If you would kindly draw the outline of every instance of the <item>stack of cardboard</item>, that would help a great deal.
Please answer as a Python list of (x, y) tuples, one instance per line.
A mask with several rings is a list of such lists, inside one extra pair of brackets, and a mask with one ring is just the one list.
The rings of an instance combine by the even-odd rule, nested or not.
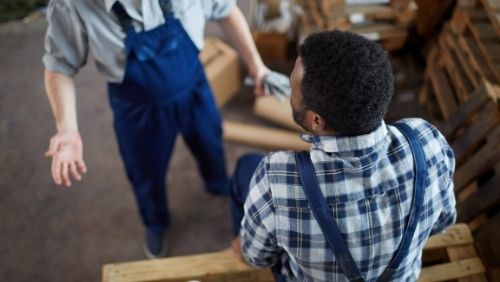
[(399, 49), (403, 46), (407, 38), (409, 25), (413, 23), (416, 15), (417, 7), (413, 0), (301, 0), (300, 3), (303, 8), (304, 13), (300, 16), (301, 28), (299, 32), (301, 40), (312, 32), (335, 29), (354, 32), (363, 35), (372, 40), (379, 42), (387, 50), (391, 51)]
[(224, 106), (229, 100), (241, 87), (242, 79), (241, 81), (239, 61), (238, 55), (236, 51), (218, 39), (214, 38), (207, 38), (205, 41), (205, 45), (200, 55), (200, 59), (204, 66), (205, 72), (218, 107)]

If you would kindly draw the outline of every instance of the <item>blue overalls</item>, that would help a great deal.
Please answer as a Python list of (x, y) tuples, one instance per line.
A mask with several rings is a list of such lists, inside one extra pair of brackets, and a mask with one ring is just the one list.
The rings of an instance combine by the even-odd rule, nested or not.
[[(355, 263), (335, 222), (325, 199), (321, 192), (316, 178), (313, 164), (308, 151), (295, 154), (298, 170), (302, 185), (312, 211), (333, 253), (343, 272), (350, 281), (361, 282), (365, 281)], [(412, 129), (407, 124), (394, 124), (403, 134), (408, 141), (413, 155), (415, 176), (414, 181), (414, 196), (408, 221), (405, 226), (402, 241), (389, 264), (377, 281), (393, 281), (400, 265), (404, 258), (408, 255), (410, 246), (416, 229), (423, 204), (425, 185), (425, 180), (427, 176), (427, 171), (423, 149), (418, 137)], [(243, 216), (243, 205), (249, 192), (249, 186), (252, 175), (263, 157), (255, 154), (249, 154), (242, 157), (238, 162), (231, 184), (232, 209), (234, 228), (234, 235), (238, 234)], [(287, 281), (280, 272), (282, 266), (278, 264), (271, 268), (276, 281)]]
[(168, 204), (165, 183), (165, 176), (177, 135), (179, 131), (197, 160), (198, 166), (208, 191), (215, 194), (227, 194), (227, 179), (222, 141), (222, 130), (221, 119), (198, 56), (199, 51), (185, 31), (178, 19), (174, 18), (170, 0), (159, 0), (165, 19), (165, 24), (148, 31), (136, 32), (132, 25), (132, 20), (119, 2), (114, 3), (113, 10), (126, 34), (125, 43), (125, 50), (127, 57), (125, 74), (122, 83), (108, 83), (109, 100), (114, 114), (114, 125), (121, 155), (124, 162), (127, 174), (133, 188), (143, 222), (148, 230), (159, 234), (165, 231), (169, 224)]

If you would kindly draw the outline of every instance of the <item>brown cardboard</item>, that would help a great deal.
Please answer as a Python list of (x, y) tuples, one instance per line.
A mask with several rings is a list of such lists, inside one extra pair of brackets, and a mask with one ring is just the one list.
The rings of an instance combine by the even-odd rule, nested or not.
[(220, 108), (226, 104), (230, 99), (241, 87), (241, 82), (240, 69), (238, 55), (235, 50), (230, 47), (217, 38), (206, 38), (204, 47), (200, 54), (200, 59), (204, 66), (206, 75), (212, 90), (217, 106)]

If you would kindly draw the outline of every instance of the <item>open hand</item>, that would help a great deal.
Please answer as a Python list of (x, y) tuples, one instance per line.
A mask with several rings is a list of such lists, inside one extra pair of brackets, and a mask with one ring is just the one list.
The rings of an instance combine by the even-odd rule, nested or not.
[(51, 138), (49, 148), (45, 155), (47, 157), (52, 157), (52, 162), (51, 171), (54, 182), (58, 185), (63, 185), (67, 187), (71, 187), (71, 179), (69, 175), (71, 174), (73, 178), (79, 181), (83, 178), (80, 175), (87, 172), (87, 168), (83, 159), (83, 146), (80, 134), (76, 131), (58, 133)]

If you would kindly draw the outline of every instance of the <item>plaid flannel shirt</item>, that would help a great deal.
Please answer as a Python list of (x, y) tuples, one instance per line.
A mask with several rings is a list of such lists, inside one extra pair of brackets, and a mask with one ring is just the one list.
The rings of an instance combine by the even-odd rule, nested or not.
[[(413, 157), (408, 143), (402, 133), (395, 128), (382, 122), (379, 128), (366, 135), (351, 137), (327, 137), (302, 135), (303, 139), (312, 144), (310, 153), (320, 188), (330, 207), (333, 216), (357, 265), (366, 281), (375, 281), (388, 265), (395, 251), (399, 247), (413, 198), (414, 178)], [(249, 263), (257, 267), (280, 265), (281, 273), (291, 281), (347, 281), (330, 248), (309, 206), (299, 178), (293, 152), (275, 152), (265, 157), (254, 173), (245, 207), (245, 212), (240, 233), (244, 256)], [(455, 163), (453, 152), (446, 140), (436, 128), (424, 120), (411, 118), (399, 121), (416, 130), (424, 150), (428, 170), (423, 207), (408, 256), (404, 259), (395, 276), (397, 281), (416, 281), (420, 273), (422, 251), (428, 236), (442, 231), (456, 220), (455, 200), (452, 181)]]

